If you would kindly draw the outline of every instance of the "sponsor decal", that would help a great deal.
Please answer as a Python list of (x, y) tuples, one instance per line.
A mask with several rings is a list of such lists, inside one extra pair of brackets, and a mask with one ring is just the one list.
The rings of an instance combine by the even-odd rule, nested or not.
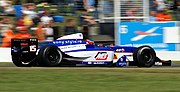
[(14, 52), (18, 52), (19, 50), (19, 48), (15, 47), (14, 46), (11, 50)]
[(108, 56), (107, 52), (98, 52), (96, 56), (95, 57), (96, 60), (107, 60)]
[(30, 41), (37, 41), (37, 39), (35, 38), (31, 38)]
[(69, 44), (81, 44), (85, 43), (81, 40), (59, 40), (52, 42), (55, 44), (60, 44), (64, 45)]
[(123, 48), (121, 49), (116, 49), (116, 52), (125, 52), (125, 49)]
[(105, 62), (95, 62), (92, 64), (105, 64)]
[(160, 66), (162, 66), (162, 62), (155, 62), (155, 65)]
[(20, 43), (22, 47), (23, 46), (28, 46), (28, 43)]
[(82, 49), (86, 49), (86, 48), (85, 44), (78, 44), (76, 45), (71, 45), (63, 46), (59, 46), (59, 48), (63, 51), (68, 51)]
[(118, 65), (119, 66), (126, 66), (126, 62), (121, 62), (117, 63)]
[(61, 46), (60, 49), (69, 49), (74, 48), (78, 48), (82, 46), (85, 46), (83, 45), (70, 45), (68, 46)]

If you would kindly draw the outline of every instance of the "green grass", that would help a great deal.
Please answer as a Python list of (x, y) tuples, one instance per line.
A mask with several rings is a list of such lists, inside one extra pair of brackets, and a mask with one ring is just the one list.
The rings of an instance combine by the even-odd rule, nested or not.
[(180, 82), (180, 68), (104, 68), (92, 67), (88, 69), (89, 68), (80, 67), (72, 68), (74, 67), (68, 68), (69, 67), (62, 68), (58, 67), (54, 68), (49, 68), (33, 67), (29, 68), (7, 67), (0, 67), (0, 92), (179, 92), (180, 90), (180, 86), (179, 88)]

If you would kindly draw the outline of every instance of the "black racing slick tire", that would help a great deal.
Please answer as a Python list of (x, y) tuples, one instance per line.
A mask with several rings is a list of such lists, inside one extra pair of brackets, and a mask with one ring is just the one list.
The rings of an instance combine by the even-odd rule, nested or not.
[(61, 64), (59, 63), (61, 63), (63, 59), (63, 55), (59, 48), (55, 46), (46, 46), (44, 47), (39, 50), (38, 57), (38, 64), (41, 66), (51, 67), (55, 67), (59, 65)]
[(14, 64), (15, 65), (18, 67), (32, 67), (32, 66), (36, 64), (34, 62), (30, 62), (24, 63), (21, 58), (21, 56), (13, 55), (12, 56), (12, 61)]
[(35, 59), (34, 55), (27, 53), (23, 53), (23, 51), (28, 51), (29, 48), (27, 47), (25, 47), (21, 49), (21, 51), (16, 52), (18, 53), (12, 54), (12, 62), (18, 67), (30, 67), (34, 66), (36, 62), (34, 61)]
[(156, 54), (154, 50), (154, 49), (149, 46), (141, 46), (139, 47), (134, 51), (133, 56), (134, 62), (136, 62), (139, 68), (140, 67), (152, 67), (155, 63), (156, 58)]

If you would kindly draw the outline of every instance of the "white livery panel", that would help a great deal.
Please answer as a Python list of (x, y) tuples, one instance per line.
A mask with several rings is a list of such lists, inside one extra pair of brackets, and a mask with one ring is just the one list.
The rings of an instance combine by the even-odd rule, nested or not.
[[(76, 52), (71, 52), (65, 53), (68, 55), (73, 57), (77, 57), (72, 59), (76, 61), (82, 61), (87, 62), (85, 61), (92, 62), (102, 61), (105, 62), (109, 62), (113, 61), (114, 55), (114, 51), (80, 51)], [(68, 60), (70, 60), (69, 58)]]

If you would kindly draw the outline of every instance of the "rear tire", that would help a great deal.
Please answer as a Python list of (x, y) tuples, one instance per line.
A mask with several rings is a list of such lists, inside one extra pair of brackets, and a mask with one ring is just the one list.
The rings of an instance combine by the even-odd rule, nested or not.
[(137, 48), (133, 54), (134, 63), (135, 62), (136, 62), (139, 68), (140, 67), (152, 67), (154, 65), (156, 58), (156, 54), (154, 50), (154, 49), (149, 46), (142, 46), (138, 48)]
[(35, 55), (31, 53), (22, 53), (23, 51), (27, 51), (30, 49), (28, 47), (24, 47), (23, 49), (22, 47), (22, 50), (17, 52), (17, 53), (12, 54), (12, 60), (15, 65), (19, 67), (31, 67), (35, 65), (36, 64), (35, 59)]
[(61, 63), (63, 59), (63, 55), (59, 48), (55, 46), (46, 46), (41, 49), (40, 50), (38, 54), (38, 64), (41, 66), (54, 67), (60, 65), (60, 63)]
[(12, 60), (14, 64), (18, 67), (32, 67), (32, 66), (36, 64), (34, 62), (24, 63), (21, 58), (21, 56), (17, 55), (12, 55)]

